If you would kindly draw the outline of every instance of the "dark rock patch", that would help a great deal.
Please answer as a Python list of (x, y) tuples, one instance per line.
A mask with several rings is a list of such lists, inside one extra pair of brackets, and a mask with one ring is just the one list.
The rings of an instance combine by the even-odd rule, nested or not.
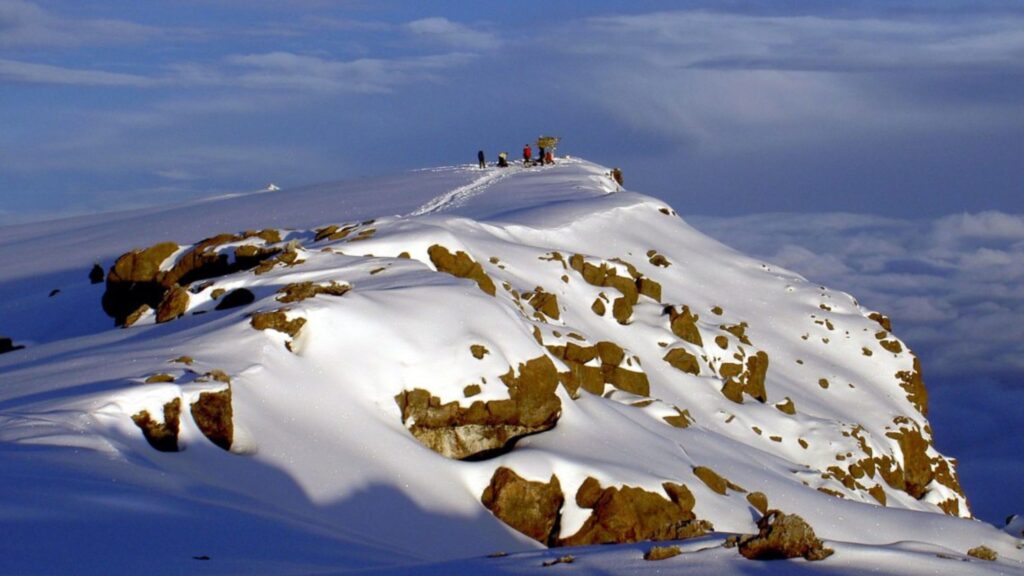
[(738, 544), (739, 553), (749, 560), (769, 560), (802, 557), (810, 561), (822, 560), (833, 554), (833, 550), (824, 547), (823, 543), (817, 538), (812, 528), (799, 516), (792, 514), (788, 515), (778, 510), (769, 510), (758, 522), (759, 534), (741, 539)]
[(669, 351), (662, 359), (675, 368), (685, 373), (696, 375), (700, 375), (700, 366), (697, 357), (682, 348), (676, 348)]
[(615, 543), (636, 542), (646, 540), (679, 540), (703, 535), (713, 528), (708, 522), (696, 519), (692, 511), (694, 499), (688, 488), (682, 485), (667, 483), (663, 486), (670, 498), (632, 486), (601, 488), (596, 479), (588, 478), (580, 487), (576, 499), (578, 505), (593, 511), (577, 533), (557, 542), (561, 546), (570, 546)]
[(344, 284), (340, 284), (332, 281), (330, 284), (323, 285), (310, 282), (291, 283), (277, 291), (280, 295), (276, 298), (279, 302), (286, 303), (290, 303), (300, 301), (314, 297), (321, 294), (335, 296), (342, 296), (351, 290), (351, 286)]
[(233, 430), (231, 394), (231, 388), (218, 392), (202, 392), (196, 402), (192, 403), (190, 408), (192, 416), (201, 432), (214, 444), (225, 450), (230, 450), (233, 440)]
[(731, 482), (710, 468), (703, 466), (698, 466), (693, 468), (693, 473), (709, 488), (718, 494), (725, 495), (728, 489), (739, 492), (746, 492), (746, 490), (740, 486)]
[(156, 315), (155, 322), (162, 323), (181, 317), (187, 310), (190, 298), (187, 290), (175, 284), (167, 291), (156, 309)]
[(658, 561), (663, 560), (677, 556), (682, 553), (680, 547), (675, 545), (669, 546), (653, 546), (644, 553), (643, 559), (649, 561)]
[(444, 456), (455, 459), (465, 459), (495, 453), (524, 436), (545, 431), (554, 427), (561, 413), (561, 403), (555, 392), (559, 383), (558, 374), (553, 362), (546, 355), (519, 365), (519, 376), (512, 369), (500, 378), (509, 390), (509, 399), (473, 402), (469, 407), (462, 407), (455, 401), (444, 404), (427, 390), (419, 389), (403, 391), (395, 397), (402, 414), (402, 421), (407, 424), (410, 431), (422, 444)]
[(253, 292), (246, 288), (238, 288), (229, 293), (221, 299), (215, 307), (215, 310), (225, 310), (248, 305), (255, 301), (255, 296)]
[(22, 349), (26, 346), (23, 345), (14, 345), (12, 338), (6, 337), (0, 337), (0, 354), (11, 352)]
[(493, 281), (485, 272), (480, 264), (472, 259), (467, 253), (458, 250), (454, 255), (441, 245), (436, 244), (428, 247), (428, 255), (437, 270), (461, 278), (471, 279), (476, 282), (479, 288), (486, 293), (492, 296), (496, 295), (496, 288)]
[(167, 452), (178, 452), (178, 436), (180, 424), (181, 401), (179, 397), (163, 405), (164, 423), (157, 423), (146, 410), (141, 411), (132, 416), (132, 420), (142, 431), (144, 436), (150, 445), (158, 451)]
[(525, 535), (543, 544), (550, 546), (555, 544), (564, 496), (557, 477), (553, 474), (547, 483), (525, 480), (509, 468), (501, 467), (495, 471), (489, 484), (482, 494), (481, 503), (504, 523)]

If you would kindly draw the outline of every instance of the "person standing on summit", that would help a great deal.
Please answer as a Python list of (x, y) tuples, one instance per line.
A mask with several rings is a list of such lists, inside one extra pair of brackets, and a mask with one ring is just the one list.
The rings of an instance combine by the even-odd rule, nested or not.
[(482, 169), (486, 167), (485, 156), (485, 155), (483, 150), (479, 150), (477, 155), (479, 166)]
[(523, 160), (524, 166), (528, 166), (530, 164), (532, 157), (532, 147), (528, 144), (524, 146), (523, 153)]

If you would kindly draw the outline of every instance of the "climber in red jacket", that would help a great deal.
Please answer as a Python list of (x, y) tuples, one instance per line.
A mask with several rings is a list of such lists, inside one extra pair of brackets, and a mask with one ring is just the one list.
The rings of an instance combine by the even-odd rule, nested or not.
[(528, 144), (524, 146), (523, 153), (523, 158), (524, 166), (528, 166), (531, 162), (532, 156), (532, 147)]

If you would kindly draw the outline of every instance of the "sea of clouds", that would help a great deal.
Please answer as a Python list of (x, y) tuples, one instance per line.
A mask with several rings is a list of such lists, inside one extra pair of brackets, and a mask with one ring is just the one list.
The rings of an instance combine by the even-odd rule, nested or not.
[(1024, 512), (1024, 446), (1018, 435), (1024, 416), (1024, 215), (993, 212), (951, 215), (933, 219), (903, 219), (861, 214), (764, 214), (733, 217), (687, 217), (688, 221), (703, 231), (748, 254), (799, 273), (810, 280), (853, 294), (863, 306), (883, 312), (892, 318), (894, 332), (920, 357), (931, 398), (930, 416), (939, 450), (959, 459), (962, 480), (977, 517), (1000, 525), (1007, 514)]

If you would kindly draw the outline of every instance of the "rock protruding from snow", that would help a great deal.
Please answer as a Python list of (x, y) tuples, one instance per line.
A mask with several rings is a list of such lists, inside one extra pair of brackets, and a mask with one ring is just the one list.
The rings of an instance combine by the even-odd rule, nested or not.
[(564, 496), (557, 477), (553, 474), (547, 483), (525, 480), (509, 468), (500, 467), (494, 473), (481, 498), (483, 505), (506, 524), (523, 534), (546, 545), (552, 545), (556, 542), (559, 516), (564, 500)]
[(460, 459), (479, 457), (495, 451), (499, 451), (523, 436), (546, 431), (555, 426), (561, 411), (561, 402), (556, 394), (559, 376), (553, 362), (545, 355), (519, 364), (518, 375), (511, 369), (500, 378), (508, 390), (508, 399), (473, 402), (468, 408), (460, 406), (457, 401), (442, 403), (440, 399), (423, 388), (403, 391), (395, 397), (402, 414), (402, 419), (414, 436), (427, 447), (449, 458)]
[(802, 557), (810, 561), (822, 560), (833, 554), (833, 550), (825, 547), (815, 534), (810, 525), (799, 516), (794, 514), (786, 514), (778, 510), (769, 510), (758, 522), (759, 534), (739, 540), (738, 548), (741, 555), (749, 559), (758, 560), (769, 560)]

